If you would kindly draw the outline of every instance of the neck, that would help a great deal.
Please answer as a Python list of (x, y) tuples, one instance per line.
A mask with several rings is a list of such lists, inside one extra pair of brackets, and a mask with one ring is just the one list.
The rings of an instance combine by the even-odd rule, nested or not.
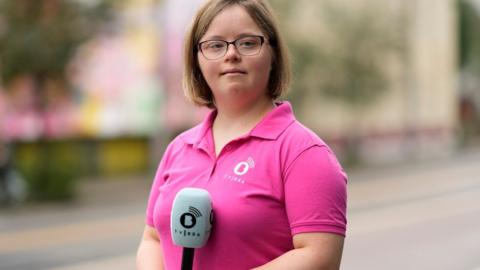
[(263, 117), (266, 114), (273, 109), (275, 105), (270, 98), (265, 98), (258, 102), (255, 102), (253, 106), (247, 106), (244, 108), (224, 106), (217, 107), (218, 113), (214, 122), (214, 129), (218, 130), (222, 130), (228, 133), (239, 135), (239, 133), (245, 133), (251, 130)]

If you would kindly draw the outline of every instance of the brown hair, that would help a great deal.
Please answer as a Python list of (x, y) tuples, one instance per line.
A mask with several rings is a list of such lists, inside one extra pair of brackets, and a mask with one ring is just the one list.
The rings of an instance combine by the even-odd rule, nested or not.
[(183, 83), (185, 94), (194, 104), (211, 108), (215, 108), (212, 92), (204, 78), (200, 69), (197, 56), (198, 50), (197, 44), (206, 32), (214, 18), (218, 14), (227, 7), (234, 5), (238, 5), (244, 8), (266, 36), (272, 51), (272, 67), (267, 88), (267, 95), (273, 99), (277, 98), (287, 91), (290, 83), (290, 63), (287, 50), (286, 45), (279, 33), (276, 19), (269, 4), (264, 0), (209, 0), (198, 11), (190, 28), (186, 36), (184, 50), (184, 66)]

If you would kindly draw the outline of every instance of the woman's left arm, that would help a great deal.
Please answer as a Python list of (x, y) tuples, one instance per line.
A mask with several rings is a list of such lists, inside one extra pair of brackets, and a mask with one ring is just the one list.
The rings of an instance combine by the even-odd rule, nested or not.
[(288, 270), (328, 270), (339, 269), (342, 256), (346, 226), (346, 205), (347, 193), (346, 189), (347, 177), (334, 155), (329, 148), (322, 146), (315, 146), (307, 149), (297, 156), (286, 171), (284, 188), (285, 192), (285, 206), (293, 237), (293, 249), (285, 253), (273, 260), (255, 269), (256, 270)]
[(293, 269), (298, 270), (338, 270), (340, 267), (344, 241), (344, 237), (333, 233), (320, 233), (314, 232), (312, 233), (300, 233), (293, 236), (294, 249), (284, 254), (262, 266), (252, 269), (253, 270), (289, 270)]

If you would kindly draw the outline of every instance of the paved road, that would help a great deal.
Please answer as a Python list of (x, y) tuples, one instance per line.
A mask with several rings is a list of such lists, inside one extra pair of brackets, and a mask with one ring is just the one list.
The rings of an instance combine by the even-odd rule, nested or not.
[(470, 153), (458, 156), (452, 159), (385, 170), (354, 173), (349, 186), (349, 232), (345, 248), (342, 270), (371, 270), (375, 269), (402, 270), (480, 270), (480, 153)]
[[(384, 168), (355, 170), (350, 172), (349, 193), (349, 226), (342, 266), (342, 270), (397, 270), (419, 269), (424, 270), (480, 270), (480, 152), (471, 152), (446, 160)], [(31, 206), (11, 211), (0, 211), (0, 269), (13, 270), (48, 269), (61, 270), (134, 269), (135, 252), (144, 223), (143, 216), (150, 179), (122, 179), (117, 181), (91, 181), (81, 187), (81, 199), (72, 204)]]
[(135, 269), (135, 251), (138, 245), (144, 225), (144, 215), (146, 200), (150, 183), (150, 179), (135, 178), (104, 181), (91, 180), (85, 184), (80, 186), (80, 199), (74, 203), (59, 205), (35, 205), (7, 211), (0, 212), (0, 270), (10, 270), (53, 269), (57, 270), (98, 269)]

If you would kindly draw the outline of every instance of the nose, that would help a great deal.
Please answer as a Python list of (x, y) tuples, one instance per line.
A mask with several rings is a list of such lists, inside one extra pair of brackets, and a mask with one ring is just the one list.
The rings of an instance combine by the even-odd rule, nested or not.
[(239, 54), (237, 49), (234, 44), (228, 44), (227, 47), (227, 51), (225, 55), (225, 58), (228, 59), (237, 59), (239, 58)]

